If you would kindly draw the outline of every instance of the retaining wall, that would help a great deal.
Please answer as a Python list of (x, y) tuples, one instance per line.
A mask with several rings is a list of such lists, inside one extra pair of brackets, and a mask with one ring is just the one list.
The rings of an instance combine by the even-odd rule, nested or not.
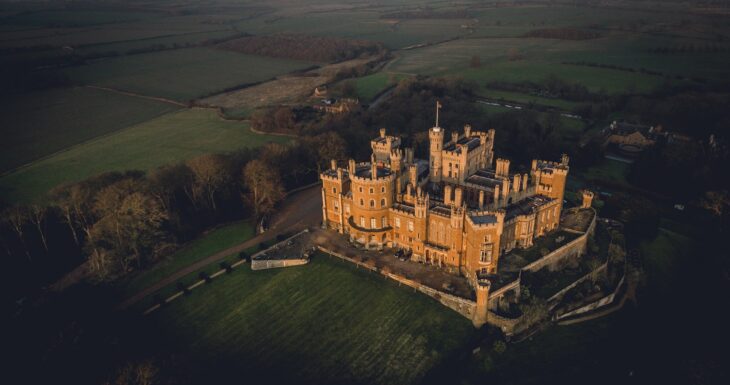
[(310, 261), (307, 259), (278, 259), (256, 260), (252, 259), (251, 264), (251, 270), (262, 270), (276, 268), (281, 268), (295, 266), (303, 265), (308, 263)]
[(387, 277), (404, 285), (411, 287), (420, 292), (438, 301), (445, 306), (455, 311), (470, 320), (473, 318), (476, 307), (476, 302), (453, 295), (424, 285), (420, 283), (395, 274), (379, 271), (375, 266), (370, 266), (338, 253), (325, 248), (321, 246), (316, 247), (323, 252), (355, 264), (366, 269), (379, 273)]

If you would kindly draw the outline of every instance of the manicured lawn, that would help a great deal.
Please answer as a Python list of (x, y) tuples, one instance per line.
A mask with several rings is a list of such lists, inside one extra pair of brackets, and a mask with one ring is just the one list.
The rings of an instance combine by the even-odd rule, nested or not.
[(122, 285), (124, 293), (131, 295), (144, 289), (179, 270), (211, 255), (246, 241), (255, 235), (254, 226), (250, 221), (243, 221), (224, 226), (210, 231), (199, 238), (189, 243), (172, 255), (159, 262), (156, 266), (146, 271), (141, 272)]
[(584, 178), (590, 180), (594, 180), (605, 181), (624, 185), (628, 185), (626, 177), (630, 168), (630, 165), (616, 160), (604, 159), (600, 165), (591, 167), (584, 171), (579, 172), (579, 175)]
[(270, 79), (282, 74), (309, 67), (312, 63), (301, 61), (271, 58), (208, 48), (189, 48), (99, 60), (88, 65), (70, 68), (65, 73), (73, 80), (82, 83), (115, 88), (147, 95), (163, 97), (185, 101), (197, 98), (237, 86), (254, 83)]
[(127, 96), (110, 92), (80, 87), (35, 92), (26, 94), (10, 99), (5, 103), (0, 103), (0, 114), (3, 118), (3, 139), (0, 145), (0, 173), (87, 140), (116, 131), (125, 127), (143, 122), (163, 114), (181, 108), (171, 104)]
[(291, 139), (285, 137), (254, 134), (245, 122), (233, 122), (221, 120), (212, 109), (190, 109), (167, 114), (144, 123), (130, 127), (111, 135), (87, 142), (39, 161), (10, 174), (0, 178), (0, 197), (8, 201), (32, 201), (40, 198), (53, 187), (64, 182), (78, 181), (106, 171), (139, 169), (148, 170), (164, 165), (192, 158), (201, 154), (232, 151), (247, 147), (256, 147), (271, 142), (285, 142)]
[(211, 376), (230, 379), (244, 375), (248, 378), (266, 378), (269, 383), (345, 383), (410, 384), (419, 382), (431, 368), (467, 342), (474, 332), (468, 320), (424, 296), (386, 280), (382, 276), (356, 269), (352, 265), (318, 254), (309, 265), (294, 268), (256, 271), (244, 266), (203, 286), (150, 316), (152, 321), (172, 340), (173, 348), (193, 356), (196, 362), (236, 363)]

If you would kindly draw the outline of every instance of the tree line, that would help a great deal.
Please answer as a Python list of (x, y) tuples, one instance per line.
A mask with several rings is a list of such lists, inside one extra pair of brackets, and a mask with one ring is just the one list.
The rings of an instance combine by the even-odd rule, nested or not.
[(329, 37), (323, 37), (287, 34), (280, 34), (271, 36), (249, 36), (228, 41), (218, 45), (219, 48), (243, 53), (274, 57), (321, 62), (336, 62), (353, 59), (366, 55), (375, 55), (386, 51), (382, 44), (370, 41)]
[(175, 251), (179, 245), (194, 238), (207, 229), (220, 223), (247, 218), (260, 218), (273, 212), (288, 190), (315, 182), (319, 172), (332, 158), (345, 159), (344, 142), (335, 132), (302, 138), (289, 144), (270, 144), (258, 149), (222, 154), (206, 154), (181, 163), (170, 164), (148, 172), (134, 171), (104, 173), (79, 182), (59, 185), (50, 192), (43, 203), (4, 205), (0, 219), (0, 242), (9, 270), (14, 272), (10, 278), (8, 295), (18, 295), (49, 283), (86, 261), (90, 278), (100, 282), (114, 280), (132, 271), (145, 267)]

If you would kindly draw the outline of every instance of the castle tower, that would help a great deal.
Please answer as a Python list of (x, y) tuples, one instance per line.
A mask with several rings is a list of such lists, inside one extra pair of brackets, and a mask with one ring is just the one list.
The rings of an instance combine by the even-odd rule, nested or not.
[(487, 323), (488, 313), (488, 300), (491, 283), (488, 279), (477, 277), (476, 288), (476, 303), (475, 312), (472, 319), (474, 326), (478, 328)]
[(430, 178), (432, 182), (440, 182), (442, 177), (442, 155), (444, 136), (444, 130), (439, 125), (439, 111), (442, 106), (438, 100), (436, 103), (436, 110), (435, 125), (429, 131), (429, 138), (430, 146), (429, 150), (430, 158)]
[(402, 167), (403, 151), (400, 149), (395, 149), (391, 151), (390, 158), (390, 167), (392, 171), (396, 173), (396, 175), (400, 175)]
[(496, 161), (496, 166), (495, 173), (497, 177), (505, 177), (505, 178), (509, 176), (509, 171), (510, 161), (506, 159), (498, 158)]
[(429, 141), (430, 145), (429, 149), (430, 159), (430, 179), (434, 182), (441, 182), (442, 162), (442, 154), (444, 135), (444, 130), (439, 127), (434, 127), (429, 130)]
[(594, 197), (594, 193), (592, 191), (588, 190), (583, 190), (582, 193), (582, 203), (581, 208), (590, 208), (592, 204), (592, 201)]

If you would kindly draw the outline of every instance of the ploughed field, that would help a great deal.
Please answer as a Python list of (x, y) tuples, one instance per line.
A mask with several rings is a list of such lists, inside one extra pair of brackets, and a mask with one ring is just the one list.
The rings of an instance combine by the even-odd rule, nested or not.
[(475, 330), (469, 321), (431, 299), (389, 281), (379, 275), (356, 269), (350, 264), (319, 254), (306, 266), (253, 272), (247, 264), (197, 289), (151, 315), (149, 320), (167, 335), (174, 351), (180, 351), (206, 370), (190, 369), (208, 381), (220, 383), (243, 376), (272, 383), (348, 383), (407, 384), (420, 382), (429, 370), (458, 349), (463, 348)]

